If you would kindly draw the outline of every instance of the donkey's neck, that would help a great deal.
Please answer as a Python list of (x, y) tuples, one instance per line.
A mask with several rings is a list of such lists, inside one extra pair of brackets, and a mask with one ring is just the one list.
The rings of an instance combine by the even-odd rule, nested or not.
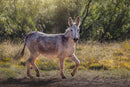
[(63, 33), (62, 40), (62, 41), (64, 44), (74, 46), (76, 44), (73, 39), (69, 37), (64, 34)]
[(72, 38), (69, 38), (68, 43), (74, 45), (76, 44)]

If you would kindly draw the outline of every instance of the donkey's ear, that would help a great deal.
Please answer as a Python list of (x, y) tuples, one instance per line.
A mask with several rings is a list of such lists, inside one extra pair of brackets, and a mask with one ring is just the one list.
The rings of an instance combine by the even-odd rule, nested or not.
[(71, 17), (69, 17), (68, 20), (68, 25), (71, 26), (73, 25), (73, 21)]
[(76, 25), (79, 26), (80, 24), (80, 18), (81, 17), (77, 16), (76, 21)]

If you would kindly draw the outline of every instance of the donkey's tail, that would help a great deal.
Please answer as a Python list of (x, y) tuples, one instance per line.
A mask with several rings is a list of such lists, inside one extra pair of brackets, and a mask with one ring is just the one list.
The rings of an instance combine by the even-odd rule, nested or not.
[(21, 57), (22, 59), (24, 55), (24, 51), (25, 49), (26, 43), (24, 43), (24, 46), (21, 52)]

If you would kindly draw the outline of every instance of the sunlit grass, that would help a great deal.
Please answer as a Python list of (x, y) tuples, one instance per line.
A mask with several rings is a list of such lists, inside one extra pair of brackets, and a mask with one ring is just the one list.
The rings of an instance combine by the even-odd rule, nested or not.
[[(117, 43), (116, 42), (112, 43), (106, 43), (102, 44), (97, 42), (91, 42), (79, 43), (77, 46), (76, 51), (76, 55), (79, 59), (81, 62), (80, 69), (98, 69), (98, 70), (102, 69), (106, 69), (106, 70), (110, 69), (119, 68), (123, 68), (130, 69), (130, 41), (126, 41)], [(27, 48), (26, 48), (24, 57), (24, 61), (21, 61), (20, 55), (21, 49), (22, 51), (23, 44), (14, 44), (10, 42), (5, 42), (1, 44), (0, 45), (0, 64), (3, 65), (7, 63), (16, 64), (25, 66), (25, 62), (26, 60), (29, 56), (29, 52)], [(59, 69), (59, 60), (57, 59), (47, 59), (41, 55), (37, 58), (36, 63), (40, 68), (40, 69), (44, 70)], [(68, 59), (67, 58), (65, 64), (67, 68), (72, 69), (74, 66), (74, 62)]]
[[(130, 71), (130, 39), (129, 41), (108, 43), (103, 43), (103, 44), (96, 42), (89, 42), (79, 43), (77, 46), (76, 51), (76, 55), (79, 59), (81, 62), (79, 69), (80, 72), (84, 71), (88, 72), (88, 70), (99, 70), (104, 72), (104, 76), (114, 76), (114, 75), (118, 77), (125, 77), (129, 76), (128, 72)], [(20, 55), (19, 55), (22, 49), (23, 45), (24, 44), (14, 44), (10, 42), (5, 42), (0, 44), (0, 77), (3, 78), (7, 76), (8, 77), (19, 77), (26, 76), (26, 69), (25, 64), (26, 66), (26, 60), (29, 56), (29, 52), (27, 48), (26, 47), (24, 58), (25, 59), (21, 61)], [(36, 63), (37, 65), (40, 70), (40, 72), (44, 72), (44, 73), (49, 71), (58, 70), (58, 74), (59, 72), (59, 61), (56, 57), (56, 59), (47, 59), (41, 55), (37, 58)], [(75, 63), (67, 58), (66, 57), (65, 64), (65, 71), (66, 71), (70, 73), (74, 67), (75, 65)], [(106, 74), (108, 73), (110, 74), (110, 73), (110, 72), (114, 72), (110, 75)], [(32, 72), (35, 76), (35, 73), (33, 69)], [(46, 74), (42, 74), (43, 76)], [(56, 71), (55, 74), (57, 74)], [(121, 71), (122, 70), (124, 71)]]
[(120, 68), (125, 68), (130, 69), (129, 66), (130, 68), (130, 49), (129, 51), (130, 42), (128, 41), (124, 41), (126, 42), (114, 43), (109, 43), (101, 44), (97, 42), (95, 43), (88, 43), (80, 44), (78, 45), (76, 53), (78, 57), (81, 61), (81, 65), (85, 67), (86, 68), (90, 68), (90, 66), (93, 66), (94, 68), (94, 65), (96, 70), (96, 67), (99, 67), (99, 70), (101, 65), (103, 69), (103, 67), (106, 67), (107, 69)]

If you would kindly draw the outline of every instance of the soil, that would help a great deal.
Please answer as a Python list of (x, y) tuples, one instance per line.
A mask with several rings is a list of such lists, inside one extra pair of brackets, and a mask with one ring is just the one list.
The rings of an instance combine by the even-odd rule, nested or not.
[(81, 77), (75, 78), (76, 77), (71, 78), (63, 79), (56, 77), (58, 78), (53, 77), (55, 78), (51, 77), (50, 79), (50, 77), (46, 78), (48, 77), (44, 78), (46, 77), (34, 78), (32, 79), (25, 77), (21, 78), (9, 78), (5, 80), (0, 79), (0, 87), (130, 87), (130, 81), (124, 80), (126, 79), (122, 79), (106, 78), (94, 77), (94, 78), (90, 80), (90, 79), (85, 78)]

